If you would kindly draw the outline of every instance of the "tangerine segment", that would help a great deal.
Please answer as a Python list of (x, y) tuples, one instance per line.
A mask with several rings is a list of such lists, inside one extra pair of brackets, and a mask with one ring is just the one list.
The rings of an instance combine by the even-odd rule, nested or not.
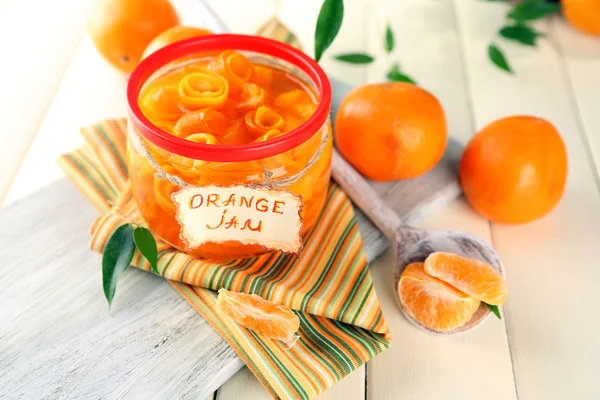
[(251, 82), (247, 82), (242, 85), (241, 94), (242, 101), (237, 105), (237, 109), (248, 110), (254, 109), (259, 106), (264, 104), (265, 98), (265, 92), (263, 88), (256, 84)]
[(251, 330), (255, 331), (258, 335), (271, 339), (279, 340), (287, 344), (288, 348), (292, 347), (299, 337), (294, 334), (299, 330), (300, 322), (298, 316), (288, 307), (271, 302), (257, 295), (232, 292), (222, 288), (218, 292), (217, 304), (220, 311), (241, 325)]
[(428, 328), (438, 331), (449, 331), (459, 328), (469, 321), (480, 305), (480, 301), (462, 292), (442, 281), (425, 273), (424, 263), (416, 262), (407, 266), (403, 272), (399, 281), (397, 289), (401, 302), (405, 311), (418, 322)]
[(189, 135), (199, 133), (206, 133), (216, 135), (220, 135), (224, 134), (229, 124), (226, 117), (218, 111), (210, 109), (204, 109), (197, 111), (188, 113), (179, 118), (174, 126), (174, 132), (177, 136), (185, 138)]
[(507, 296), (507, 288), (506, 283), (502, 275), (495, 270), (488, 264), (479, 260), (464, 257), (452, 253), (436, 252), (429, 255), (425, 261), (424, 265), (424, 269), (426, 273), (443, 281), (479, 300), (492, 305), (502, 305), (506, 302)]

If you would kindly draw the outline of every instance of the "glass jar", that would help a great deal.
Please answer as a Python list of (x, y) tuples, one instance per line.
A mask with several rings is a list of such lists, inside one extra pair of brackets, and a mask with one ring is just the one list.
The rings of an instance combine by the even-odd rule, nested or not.
[[(277, 41), (259, 37), (227, 34), (198, 37), (171, 44), (144, 59), (130, 75), (127, 90), (129, 119), (128, 130), (128, 167), (134, 196), (150, 230), (154, 235), (178, 249), (199, 257), (215, 259), (242, 258), (261, 254), (274, 249), (259, 241), (248, 243), (229, 239), (205, 242), (194, 247), (184, 238), (176, 204), (172, 195), (184, 187), (236, 187), (240, 185), (289, 191), (301, 199), (299, 235), (303, 238), (315, 224), (325, 203), (329, 183), (332, 148), (332, 136), (329, 115), (331, 99), (331, 88), (326, 75), (316, 62), (298, 50)], [(294, 130), (280, 136), (256, 143), (228, 146), (194, 142), (180, 138), (151, 123), (142, 112), (139, 105), (140, 94), (144, 87), (172, 69), (193, 61), (195, 57), (226, 50), (234, 50), (243, 54), (255, 64), (262, 64), (283, 70), (312, 90), (318, 101), (315, 113)]]

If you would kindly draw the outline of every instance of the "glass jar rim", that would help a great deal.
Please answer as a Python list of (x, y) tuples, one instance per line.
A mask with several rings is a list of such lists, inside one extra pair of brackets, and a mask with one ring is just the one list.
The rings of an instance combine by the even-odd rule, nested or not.
[[(131, 74), (127, 84), (127, 104), (130, 122), (143, 137), (164, 150), (186, 157), (205, 161), (228, 162), (236, 162), (256, 160), (273, 156), (295, 148), (309, 139), (324, 125), (329, 115), (331, 100), (331, 86), (326, 74), (315, 61), (302, 52), (284, 43), (262, 37), (234, 34), (216, 34), (187, 39), (165, 46), (141, 61)], [(152, 124), (142, 112), (138, 103), (139, 94), (146, 80), (161, 67), (184, 56), (206, 51), (229, 50), (227, 49), (250, 51), (275, 57), (287, 61), (303, 71), (313, 82), (318, 92), (319, 102), (313, 115), (297, 128), (279, 137), (263, 142), (232, 146), (224, 145), (210, 145), (192, 142), (175, 136)]]

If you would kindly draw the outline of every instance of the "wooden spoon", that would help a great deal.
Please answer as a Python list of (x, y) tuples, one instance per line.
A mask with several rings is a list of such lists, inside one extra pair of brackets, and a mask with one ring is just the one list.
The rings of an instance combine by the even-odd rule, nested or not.
[(405, 224), (395, 212), (381, 198), (358, 172), (342, 158), (340, 154), (334, 148), (332, 163), (332, 176), (351, 198), (356, 205), (361, 209), (392, 243), (396, 257), (396, 261), (394, 269), (394, 290), (401, 309), (406, 318), (415, 325), (430, 332), (441, 334), (453, 334), (470, 330), (482, 323), (490, 314), (489, 309), (482, 303), (469, 322), (463, 326), (452, 331), (442, 331), (434, 330), (424, 326), (410, 316), (399, 300), (398, 289), (398, 283), (401, 275), (407, 265), (413, 262), (423, 262), (427, 256), (433, 252), (447, 252), (484, 261), (505, 277), (505, 271), (499, 256), (491, 246), (482, 240), (470, 234), (464, 232), (451, 230), (436, 230), (428, 231), (416, 228)]

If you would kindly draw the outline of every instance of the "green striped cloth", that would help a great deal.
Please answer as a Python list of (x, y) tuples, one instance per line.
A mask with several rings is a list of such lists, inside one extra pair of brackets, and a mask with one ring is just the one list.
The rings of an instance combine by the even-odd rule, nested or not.
[[(222, 263), (194, 258), (159, 241), (158, 271), (211, 325), (226, 340), (274, 398), (289, 399), (311, 399), (390, 346), (390, 336), (373, 286), (351, 202), (338, 186), (331, 182), (324, 211), (316, 225), (305, 238), (304, 250), (300, 257), (273, 252), (256, 257)], [(92, 226), (91, 249), (102, 253), (106, 241), (118, 226), (127, 223), (145, 224), (133, 196), (127, 172), (126, 155), (126, 119), (105, 121), (81, 130), (86, 146), (58, 159), (60, 166), (79, 189), (102, 213)], [(290, 349), (280, 342), (264, 338), (236, 323), (219, 312), (216, 304), (217, 290), (222, 287), (235, 292), (254, 293), (276, 303), (290, 307), (300, 318), (299, 341)], [(150, 265), (137, 251), (131, 264), (150, 273)], [(286, 32), (271, 22), (264, 27), (273, 35)], [(283, 39), (294, 42), (296, 38), (286, 35)]]

